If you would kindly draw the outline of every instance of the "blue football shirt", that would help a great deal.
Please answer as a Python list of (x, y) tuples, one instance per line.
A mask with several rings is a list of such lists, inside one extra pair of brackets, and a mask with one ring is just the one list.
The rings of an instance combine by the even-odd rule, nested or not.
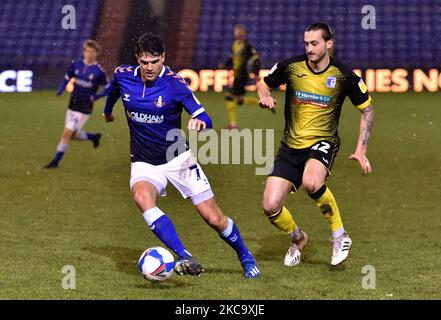
[(174, 140), (167, 141), (167, 133), (173, 129), (181, 129), (181, 114), (184, 108), (193, 118), (203, 113), (205, 109), (195, 96), (184, 79), (164, 65), (157, 79), (152, 83), (144, 83), (141, 78), (139, 67), (124, 65), (115, 69), (114, 78), (111, 83), (104, 113), (108, 114), (112, 113), (113, 106), (121, 96), (124, 107), (126, 117), (130, 132), (131, 162), (143, 161), (155, 165), (167, 163), (167, 150), (173, 144), (183, 144), (178, 150), (188, 150), (185, 139), (181, 136), (175, 136)]
[(91, 114), (93, 107), (93, 99), (100, 86), (106, 86), (108, 82), (104, 69), (96, 62), (90, 65), (85, 64), (81, 59), (72, 64), (65, 75), (65, 79), (61, 85), (59, 90), (64, 90), (68, 82), (71, 78), (75, 77), (75, 82), (74, 89), (71, 95), (69, 106), (69, 109), (87, 114)]

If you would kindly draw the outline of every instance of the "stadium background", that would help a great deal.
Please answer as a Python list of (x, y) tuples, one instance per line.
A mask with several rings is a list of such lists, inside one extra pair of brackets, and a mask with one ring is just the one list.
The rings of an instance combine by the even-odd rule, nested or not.
[[(202, 69), (215, 67), (228, 56), (233, 36), (233, 28), (236, 23), (247, 25), (249, 41), (258, 49), (263, 68), (270, 68), (275, 62), (303, 52), (302, 39), (304, 27), (315, 21), (326, 21), (335, 29), (338, 58), (353, 68), (432, 68), (441, 65), (441, 47), (439, 43), (441, 6), (437, 0), (394, 0), (387, 1), (373, 0), (368, 3), (358, 0), (319, 1), (261, 0), (252, 1), (214, 0), (163, 1), (157, 0), (116, 0), (98, 1), (74, 0), (69, 2), (76, 10), (76, 29), (68, 30), (61, 29), (62, 7), (66, 4), (64, 0), (46, 1), (4, 0), (1, 5), (0, 20), (0, 69), (29, 69), (34, 71), (34, 88), (53, 88), (57, 86), (63, 73), (73, 60), (81, 56), (81, 45), (85, 38), (94, 38), (102, 45), (103, 51), (99, 60), (108, 73), (122, 63), (134, 63), (133, 44), (139, 35), (148, 30), (158, 34), (165, 39), (167, 50), (167, 64), (177, 71), (184, 68)], [(365, 29), (360, 26), (364, 15), (360, 9), (365, 5), (372, 5), (376, 10), (376, 29)]]
[[(2, 280), (1, 298), (75, 298), (208, 299), (440, 299), (439, 250), (441, 244), (439, 162), (441, 158), (439, 126), (441, 118), (438, 71), (441, 64), (441, 4), (435, 0), (346, 1), (240, 0), (188, 0), (184, 1), (112, 0), (101, 1), (65, 0), (3, 0), (0, 4), (0, 70), (33, 70), (32, 93), (0, 93), (1, 170), (0, 175)], [(303, 53), (302, 39), (305, 26), (317, 20), (326, 21), (335, 29), (337, 45), (337, 56), (352, 68), (377, 69), (436, 70), (436, 76), (431, 77), (432, 89), (419, 93), (373, 93), (376, 121), (368, 155), (375, 166), (373, 176), (362, 177), (357, 166), (345, 160), (355, 146), (358, 130), (359, 114), (353, 110), (342, 113), (340, 134), (343, 138), (343, 145), (330, 182), (343, 211), (343, 217), (354, 239), (354, 251), (347, 267), (335, 273), (326, 267), (330, 248), (326, 238), (327, 226), (306, 196), (300, 192), (287, 203), (315, 238), (305, 256), (305, 264), (295, 270), (286, 270), (280, 262), (286, 248), (286, 239), (275, 231), (259, 213), (264, 178), (254, 175), (252, 167), (241, 165), (207, 166), (206, 170), (223, 209), (239, 222), (245, 238), (261, 263), (264, 274), (263, 279), (255, 283), (242, 281), (234, 255), (193, 215), (193, 209), (170, 188), (169, 198), (160, 205), (172, 216), (185, 241), (206, 265), (208, 272), (200, 279), (174, 278), (161, 286), (146, 285), (137, 273), (135, 261), (147, 244), (159, 244), (139, 219), (127, 188), (128, 165), (125, 152), (128, 147), (128, 133), (119, 110), (119, 121), (113, 127), (103, 124), (100, 115), (104, 102), (98, 101), (88, 127), (105, 133), (103, 143), (98, 152), (73, 143), (60, 171), (45, 173), (40, 169), (53, 152), (63, 124), (67, 95), (57, 100), (55, 90), (71, 62), (81, 56), (81, 45), (86, 38), (95, 38), (103, 47), (99, 60), (109, 74), (121, 63), (134, 63), (133, 44), (139, 35), (147, 31), (155, 32), (165, 39), (167, 50), (167, 64), (174, 69), (213, 69), (228, 56), (235, 23), (242, 23), (248, 27), (249, 41), (257, 48), (264, 68), (270, 68), (277, 60)], [(243, 108), (238, 113), (244, 128), (276, 128), (276, 139), (280, 138), (283, 121), (280, 112), (272, 122), (264, 112)], [(209, 92), (197, 94), (215, 121), (216, 128), (220, 129), (226, 120), (222, 93)], [(78, 268), (77, 290), (63, 290), (60, 286), (62, 265), (71, 264)], [(361, 285), (364, 265), (373, 265), (377, 271), (377, 286), (375, 290), (364, 290)], [(68, 4), (76, 8), (76, 30), (65, 30), (61, 27), (62, 7)], [(376, 8), (376, 29), (363, 29), (361, 9), (365, 4)], [(14, 79), (3, 79), (8, 86), (14, 85)], [(187, 233), (189, 221), (197, 221)], [(276, 93), (281, 102), (284, 94)]]

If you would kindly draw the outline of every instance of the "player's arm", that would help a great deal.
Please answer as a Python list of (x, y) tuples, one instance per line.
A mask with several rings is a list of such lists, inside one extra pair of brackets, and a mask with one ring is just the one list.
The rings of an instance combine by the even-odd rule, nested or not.
[(105, 122), (110, 122), (114, 121), (115, 118), (113, 114), (113, 108), (115, 104), (120, 97), (121, 95), (119, 86), (116, 77), (116, 75), (113, 80), (111, 82), (108, 89), (108, 93), (106, 103), (104, 110), (103, 115)]
[(182, 104), (184, 108), (191, 116), (188, 122), (187, 128), (190, 130), (195, 130), (200, 131), (205, 129), (209, 129), (213, 128), (213, 124), (211, 118), (206, 112), (203, 106), (193, 93), (183, 78), (180, 78), (180, 80), (176, 80), (175, 84), (175, 88), (177, 96), (177, 100)]
[(350, 159), (358, 161), (362, 169), (365, 174), (372, 172), (372, 167), (366, 155), (367, 153), (367, 146), (369, 138), (370, 137), (374, 118), (374, 113), (369, 93), (362, 79), (356, 75), (351, 71), (347, 71), (346, 74), (345, 89), (347, 94), (354, 106), (355, 106), (360, 110), (361, 114), (359, 136), (357, 146), (355, 152), (348, 158)]
[(365, 174), (372, 172), (372, 168), (370, 163), (366, 155), (367, 153), (367, 147), (373, 124), (374, 116), (373, 106), (370, 104), (365, 108), (359, 111), (363, 114), (361, 114), (360, 127), (359, 136), (357, 146), (355, 152), (348, 158), (359, 162), (362, 169)]
[(72, 77), (74, 77), (75, 73), (74, 73), (75, 71), (74, 64), (72, 64), (66, 73), (64, 77), (64, 79), (58, 88), (56, 95), (59, 96), (63, 93), (67, 85)]
[(265, 108), (274, 109), (276, 104), (276, 100), (271, 96), (271, 90), (265, 82), (263, 78), (262, 80), (261, 79), (257, 84), (257, 92), (259, 99), (259, 105), (261, 108)]
[(248, 54), (247, 56), (249, 57), (247, 61), (247, 69), (248, 73), (252, 73), (256, 76), (259, 76), (260, 67), (260, 63), (259, 56), (257, 51), (254, 47), (249, 44), (248, 45)]
[(99, 85), (105, 88), (99, 93), (95, 93), (93, 96), (93, 101), (95, 101), (108, 95), (110, 91), (110, 83), (105, 73), (103, 72), (101, 75), (99, 82)]
[(199, 131), (213, 128), (213, 126), (212, 121), (209, 115), (204, 111), (202, 113), (196, 116), (191, 118), (188, 123), (188, 129), (191, 130), (195, 130)]
[(271, 89), (276, 88), (282, 84), (286, 84), (287, 81), (286, 76), (286, 69), (288, 64), (288, 60), (287, 60), (274, 64), (267, 76), (257, 83), (257, 93), (259, 97), (259, 106), (262, 108), (269, 108), (272, 112), (276, 105), (276, 101), (271, 95)]
[(217, 66), (221, 69), (222, 69), (226, 68), (231, 69), (233, 65), (233, 52), (231, 51), (229, 56), (228, 59), (223, 62), (222, 62)]

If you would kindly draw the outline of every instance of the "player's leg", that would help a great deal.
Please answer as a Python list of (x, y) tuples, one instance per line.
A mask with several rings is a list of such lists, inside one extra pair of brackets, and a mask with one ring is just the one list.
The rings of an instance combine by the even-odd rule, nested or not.
[(226, 105), (228, 120), (228, 125), (225, 129), (236, 129), (237, 127), (237, 105), (236, 100), (233, 94), (228, 92), (225, 98), (226, 100)]
[(85, 131), (82, 131), (82, 129), (90, 117), (90, 115), (77, 112), (79, 113), (78, 118), (78, 122), (77, 129), (75, 133), (72, 138), (76, 140), (83, 141), (90, 140), (93, 144), (94, 148), (98, 147), (100, 143), (101, 135), (100, 133), (93, 133)]
[(257, 277), (260, 272), (253, 257), (244, 244), (241, 237), (239, 230), (232, 220), (224, 215), (214, 199), (214, 196), (207, 178), (191, 151), (187, 151), (166, 164), (164, 171), (168, 179), (176, 188), (184, 198), (190, 198), (193, 204), (201, 216), (221, 237), (225, 241), (236, 251), (242, 264), (245, 277), (250, 278)]
[(157, 199), (160, 194), (165, 195), (165, 188), (167, 184), (167, 180), (157, 167), (146, 163), (138, 162), (132, 163), (130, 186), (134, 200), (143, 215), (144, 219), (154, 234), (169, 248), (176, 253), (179, 259), (187, 259), (191, 258), (191, 254), (186, 250), (180, 239), (172, 222), (166, 214), (161, 209), (157, 207)]
[(60, 140), (57, 146), (55, 155), (51, 162), (43, 167), (44, 169), (57, 168), (61, 160), (66, 152), (68, 148), (69, 143), (76, 129), (76, 125), (77, 121), (75, 116), (71, 110), (67, 110), (66, 115), (65, 126), (62, 133)]
[[(312, 152), (312, 158), (307, 161), (302, 179), (302, 185), (316, 204), (326, 219), (329, 223), (332, 232), (333, 244), (333, 255), (331, 261), (331, 265), (336, 265), (344, 261), (347, 257), (352, 244), (352, 241), (345, 231), (337, 203), (330, 189), (326, 186), (325, 182), (331, 169), (333, 160), (338, 149), (333, 147), (329, 142), (320, 142), (317, 149)], [(330, 146), (330, 148), (325, 147)]]
[(290, 247), (289, 247), (284, 259), (284, 264), (287, 266), (293, 266), (298, 265), (301, 261), (301, 253), (307, 243), (307, 234), (299, 228), (289, 210), (283, 205), (286, 200), (288, 194), (292, 191), (294, 187), (292, 182), (276, 176), (269, 176), (267, 179), (263, 196), (263, 211), (273, 225), (282, 232), (289, 235), (291, 239)]
[(300, 263), (300, 259), (302, 251), (307, 243), (307, 234), (299, 228), (290, 212), (284, 205), (288, 194), (297, 191), (301, 184), (301, 177), (303, 172), (304, 160), (306, 154), (302, 151), (292, 149), (282, 143), (274, 162), (273, 170), (267, 179), (263, 196), (263, 211), (273, 225), (281, 231), (289, 235), (291, 239), (289, 248), (285, 256), (284, 263), (287, 266), (294, 266)]
[(245, 278), (256, 278), (260, 276), (260, 271), (254, 258), (244, 243), (239, 230), (237, 226), (232, 219), (224, 215), (214, 198), (211, 189), (202, 193), (191, 197), (191, 199), (201, 217), (205, 220), (206, 223), (216, 231), (223, 240), (235, 250), (242, 265)]

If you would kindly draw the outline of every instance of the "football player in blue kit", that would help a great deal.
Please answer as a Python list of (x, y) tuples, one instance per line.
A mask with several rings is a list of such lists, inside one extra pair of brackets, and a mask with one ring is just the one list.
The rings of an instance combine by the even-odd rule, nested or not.
[[(177, 139), (168, 139), (167, 134), (172, 130), (181, 130), (181, 114), (184, 108), (191, 116), (187, 126), (189, 130), (202, 130), (212, 128), (212, 121), (201, 104), (194, 95), (184, 79), (163, 65), (165, 58), (165, 50), (162, 40), (154, 34), (146, 33), (139, 38), (136, 45), (136, 55), (139, 66), (124, 65), (115, 69), (103, 115), (106, 122), (114, 121), (113, 106), (121, 96), (130, 132), (131, 171), (130, 186), (134, 200), (142, 213), (147, 224), (156, 236), (179, 257), (175, 265), (175, 270), (177, 274), (199, 276), (204, 270), (202, 266), (184, 247), (171, 220), (157, 205), (158, 196), (166, 196), (165, 190), (167, 183), (171, 182), (185, 198), (189, 198), (202, 218), (235, 250), (241, 263), (245, 278), (257, 278), (261, 274), (254, 258), (245, 245), (238, 229), (232, 219), (224, 215), (216, 202), (210, 185), (196, 158), (188, 147), (185, 140), (182, 136)], [(172, 148), (176, 152), (169, 152)]]
[(63, 156), (68, 149), (68, 145), (71, 139), (82, 141), (88, 140), (93, 143), (94, 148), (98, 147), (100, 142), (101, 134), (88, 132), (81, 130), (89, 118), (93, 108), (93, 102), (107, 94), (105, 89), (101, 93), (97, 94), (99, 87), (108, 85), (108, 81), (104, 70), (97, 61), (97, 56), (100, 50), (99, 44), (95, 41), (89, 39), (84, 42), (83, 47), (83, 54), (84, 58), (73, 63), (68, 70), (62, 83), (57, 92), (57, 97), (62, 94), (71, 78), (75, 78), (75, 83), (73, 92), (72, 92), (65, 120), (65, 126), (54, 157), (52, 161), (43, 168), (47, 169), (52, 168), (57, 168)]

